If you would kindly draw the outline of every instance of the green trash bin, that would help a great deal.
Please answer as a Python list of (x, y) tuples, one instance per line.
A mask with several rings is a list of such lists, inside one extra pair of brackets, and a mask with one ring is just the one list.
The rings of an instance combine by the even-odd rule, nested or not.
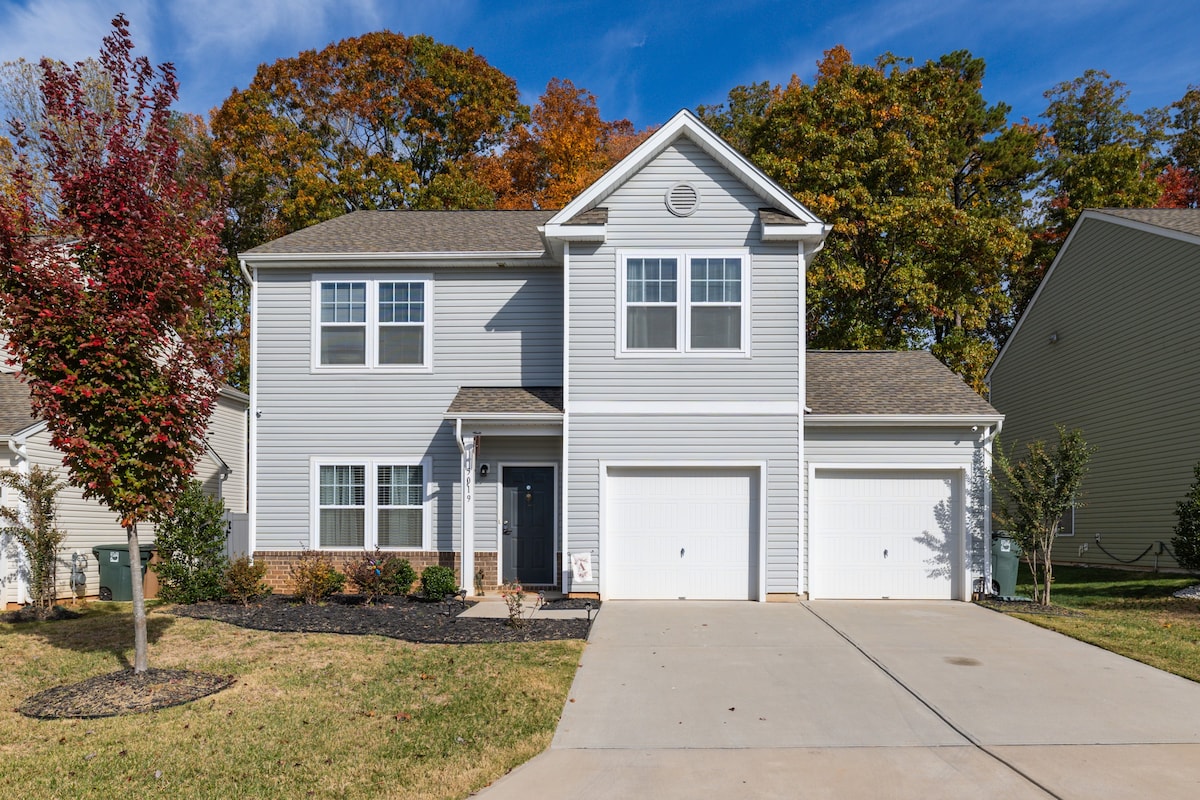
[(1018, 567), (1021, 551), (1016, 541), (1004, 531), (998, 531), (993, 535), (992, 546), (992, 573), (993, 577), (992, 586), (993, 593), (1002, 597), (1011, 597), (1015, 596)]
[[(93, 553), (97, 561), (99, 576), (99, 596), (100, 600), (133, 601), (128, 545), (124, 543), (104, 545), (93, 547)], [(151, 543), (139, 545), (142, 576), (144, 582), (147, 566), (157, 545)]]

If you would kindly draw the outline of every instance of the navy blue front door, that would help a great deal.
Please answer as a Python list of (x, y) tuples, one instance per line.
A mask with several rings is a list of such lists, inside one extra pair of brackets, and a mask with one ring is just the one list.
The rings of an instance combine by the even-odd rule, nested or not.
[(555, 584), (554, 501), (554, 469), (550, 467), (505, 467), (503, 471), (503, 501), (502, 514), (503, 580), (530, 584), (551, 585)]

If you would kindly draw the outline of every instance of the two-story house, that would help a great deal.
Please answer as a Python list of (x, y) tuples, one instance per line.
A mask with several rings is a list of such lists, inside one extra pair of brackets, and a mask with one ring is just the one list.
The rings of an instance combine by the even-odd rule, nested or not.
[(331, 550), (336, 564), (375, 547), (400, 552), (416, 565), (452, 564), (465, 588), (510, 580), (609, 598), (939, 597), (965, 599), (986, 571), (986, 482), (980, 479), (1001, 416), (926, 352), (805, 353), (805, 272), (830, 229), (690, 114), (683, 110), (561, 211), (356, 212), (294, 233), (241, 254), (252, 285), (251, 548), (276, 586), (287, 588), (289, 564), (305, 549)]

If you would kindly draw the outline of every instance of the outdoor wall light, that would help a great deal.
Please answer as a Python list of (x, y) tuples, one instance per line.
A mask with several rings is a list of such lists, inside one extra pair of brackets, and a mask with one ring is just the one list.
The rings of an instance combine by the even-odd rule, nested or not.
[(489, 465), (485, 463), (480, 466), (479, 474), (481, 478), (487, 478), (489, 471)]
[(1049, 343), (1052, 344), (1056, 343), (1058, 340), (1058, 335), (1056, 332), (1050, 334), (1049, 339)]

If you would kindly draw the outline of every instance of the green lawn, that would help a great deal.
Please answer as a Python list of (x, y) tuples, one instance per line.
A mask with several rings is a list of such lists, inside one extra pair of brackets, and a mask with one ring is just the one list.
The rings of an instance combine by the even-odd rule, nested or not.
[(194, 669), (237, 676), (235, 686), (191, 704), (152, 713), (105, 719), (34, 721), (12, 710), (26, 697), (40, 690), (119, 669), (123, 659), (131, 659), (132, 626), (129, 604), (92, 604), (82, 620), (0, 626), (0, 786), (10, 795), (34, 798), (105, 798), (144, 796), (203, 798), (463, 798), (547, 748), (584, 646), (581, 641), (483, 645), (416, 645), (380, 637), (275, 633), (240, 629), (220, 622), (176, 617), (155, 609), (149, 617), (151, 667)]
[[(1081, 617), (1034, 615), (1016, 615), (1031, 622), (1196, 681), (1200, 681), (1200, 600), (1172, 598), (1172, 592), (1200, 581), (1187, 575), (1134, 572), (1097, 568), (1055, 566), (1051, 597), (1053, 604), (1083, 612)], [(1028, 570), (1023, 564), (1018, 579), (1017, 594), (1032, 596)]]

